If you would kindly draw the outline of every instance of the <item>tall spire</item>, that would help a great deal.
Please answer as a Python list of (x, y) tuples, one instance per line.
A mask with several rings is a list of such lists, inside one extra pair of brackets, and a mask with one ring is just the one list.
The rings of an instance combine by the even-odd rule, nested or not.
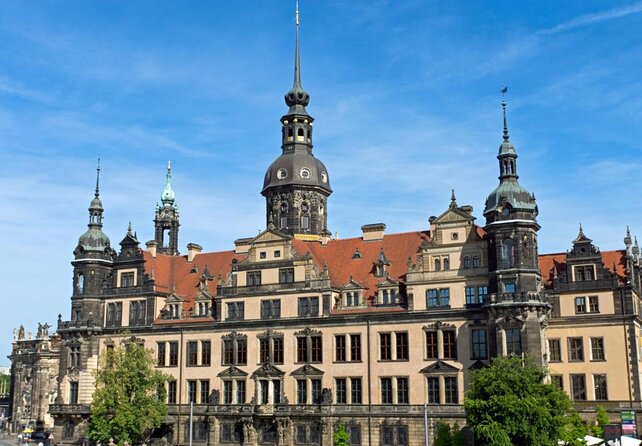
[(171, 162), (169, 159), (167, 165), (166, 181), (166, 185), (161, 195), (161, 200), (164, 205), (172, 205), (175, 200), (175, 194), (171, 187)]
[(506, 110), (507, 103), (505, 98), (506, 92), (507, 94), (508, 89), (507, 87), (503, 87), (501, 91), (502, 95), (503, 120), (503, 138), (505, 142), (509, 142), (509, 135), (507, 123)]
[(311, 97), (303, 88), (301, 84), (300, 73), (299, 29), (300, 15), (297, 0), (296, 2), (295, 17), (295, 24), (296, 28), (295, 39), (295, 52), (294, 81), (292, 87), (285, 96), (285, 102), (290, 107), (289, 114), (300, 114), (307, 115), (305, 108), (309, 103)]
[(96, 184), (95, 193), (95, 198), (99, 198), (99, 187), (100, 169), (100, 157), (98, 157), (97, 172)]

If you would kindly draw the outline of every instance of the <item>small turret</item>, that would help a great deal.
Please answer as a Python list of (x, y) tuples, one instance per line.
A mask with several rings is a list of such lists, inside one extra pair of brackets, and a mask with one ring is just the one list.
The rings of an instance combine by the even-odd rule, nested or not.
[(166, 184), (164, 189), (160, 196), (162, 205), (157, 205), (155, 215), (155, 240), (157, 244), (157, 252), (162, 254), (171, 255), (178, 255), (178, 231), (180, 226), (179, 219), (179, 212), (174, 191), (172, 190), (171, 181), (171, 163), (169, 160), (167, 164), (166, 180)]

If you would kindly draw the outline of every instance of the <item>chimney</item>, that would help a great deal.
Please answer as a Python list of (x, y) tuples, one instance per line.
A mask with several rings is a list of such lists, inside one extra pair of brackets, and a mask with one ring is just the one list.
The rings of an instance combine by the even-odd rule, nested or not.
[(152, 257), (152, 258), (156, 258), (158, 242), (154, 240), (149, 240), (151, 241), (146, 242), (147, 251), (149, 252)]
[(195, 258), (197, 254), (201, 253), (203, 249), (200, 245), (194, 243), (190, 243), (187, 245), (188, 253), (187, 258), (188, 262), (190, 262)]
[(368, 224), (361, 227), (362, 231), (362, 237), (363, 241), (367, 241), (382, 240), (384, 237), (384, 233), (386, 226), (384, 223), (378, 223), (374, 224)]
[(331, 240), (332, 234), (330, 231), (326, 230), (322, 232), (321, 236), (320, 241), (322, 245), (325, 245)]
[(243, 254), (249, 252), (249, 251), (253, 238), (242, 238), (234, 241), (235, 245), (235, 253), (238, 254)]

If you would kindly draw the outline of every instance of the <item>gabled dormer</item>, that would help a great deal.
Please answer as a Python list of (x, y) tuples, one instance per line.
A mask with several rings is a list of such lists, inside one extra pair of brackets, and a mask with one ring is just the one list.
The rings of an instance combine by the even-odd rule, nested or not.
[(473, 210), (472, 206), (467, 205), (463, 206), (458, 206), (455, 195), (454, 190), (451, 193), (451, 201), (447, 210), (437, 217), (433, 217), (429, 218), (431, 234), (431, 244), (436, 245), (452, 245), (461, 244), (477, 236), (474, 223), (476, 218), (472, 215)]
[(377, 305), (394, 305), (400, 303), (401, 296), (399, 288), (399, 282), (387, 276), (382, 281), (377, 284)]
[(199, 291), (194, 301), (194, 305), (190, 314), (191, 318), (195, 318), (212, 317), (213, 303), (213, 296), (208, 293), (207, 288), (200, 286)]
[(373, 272), (375, 277), (384, 277), (387, 275), (391, 262), (386, 256), (382, 246), (377, 261), (373, 262)]
[(361, 283), (355, 280), (350, 275), (350, 280), (342, 286), (340, 291), (341, 295), (338, 307), (341, 308), (352, 308), (365, 307), (367, 304), (365, 293), (365, 286)]
[(185, 311), (183, 307), (184, 299), (176, 294), (175, 290), (166, 298), (164, 306), (161, 311), (161, 319), (185, 319)]

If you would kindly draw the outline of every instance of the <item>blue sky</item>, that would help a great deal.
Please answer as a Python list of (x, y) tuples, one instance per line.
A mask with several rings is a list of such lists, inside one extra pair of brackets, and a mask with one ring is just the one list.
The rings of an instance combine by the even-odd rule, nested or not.
[[(634, 234), (642, 229), (642, 197), (639, 178), (642, 162), (640, 115), (642, 108), (642, 1), (499, 1), (491, 2), (407, 0), (301, 0), (302, 82), (312, 99), (307, 111), (315, 118), (315, 154), (327, 165), (334, 192), (329, 201), (329, 228), (343, 237), (358, 236), (363, 223), (386, 222), (388, 232), (426, 229), (428, 218), (446, 209), (453, 187), (460, 204), (472, 204), (481, 224), (485, 197), (497, 184), (496, 152), (501, 140), (501, 86), (509, 86), (509, 130), (519, 155), (520, 182), (537, 196), (540, 212), (540, 253), (568, 250), (580, 223), (601, 249), (620, 249), (627, 223)], [(0, 1), (0, 226), (2, 233), (1, 270), (0, 365), (8, 364), (12, 329), (22, 324), (35, 333), (38, 321), (55, 324), (58, 312), (69, 320), (73, 249), (86, 227), (88, 206), (94, 190), (96, 157), (102, 157), (101, 194), (105, 208), (105, 231), (117, 247), (130, 221), (142, 242), (153, 238), (153, 212), (164, 185), (165, 162), (172, 160), (175, 192), (181, 212), (180, 246), (199, 242), (207, 251), (232, 249), (234, 239), (255, 234), (264, 227), (264, 199), (259, 195), (265, 170), (280, 152), (280, 117), (287, 111), (282, 97), (292, 84), (294, 35), (293, 0), (215, 1), (32, 1)]]

